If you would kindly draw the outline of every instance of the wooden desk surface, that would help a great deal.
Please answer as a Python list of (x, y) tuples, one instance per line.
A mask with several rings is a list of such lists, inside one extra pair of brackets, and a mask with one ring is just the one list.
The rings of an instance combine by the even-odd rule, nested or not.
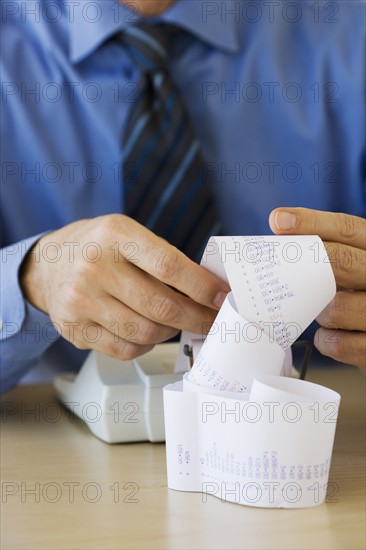
[[(156, 549), (225, 549), (365, 549), (365, 391), (365, 377), (355, 368), (312, 371), (308, 379), (331, 387), (343, 394), (330, 478), (334, 490), (324, 505), (304, 510), (284, 510), (256, 509), (223, 502), (211, 496), (204, 502), (201, 494), (177, 492), (167, 489), (164, 444), (127, 444), (110, 446), (95, 438), (81, 422), (55, 403), (54, 391), (50, 385), (19, 387), (2, 397), (9, 414), (2, 416), (1, 437), (2, 498), (1, 513), (1, 549), (5, 549)], [(27, 413), (33, 407), (35, 415)]]

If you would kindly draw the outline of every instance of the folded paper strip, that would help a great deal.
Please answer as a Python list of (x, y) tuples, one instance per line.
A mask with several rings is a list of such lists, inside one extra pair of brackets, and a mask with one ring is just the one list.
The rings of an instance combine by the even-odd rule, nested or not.
[[(228, 282), (232, 291), (227, 297), (203, 343), (197, 346), (197, 335), (183, 332), (176, 367), (177, 372), (182, 371), (182, 381), (164, 387), (164, 406), (168, 483), (169, 488), (211, 494), (225, 500), (251, 506), (295, 508), (315, 506), (325, 500), (340, 398), (339, 394), (322, 386), (287, 377), (291, 373), (290, 346), (332, 299), (336, 290), (333, 272), (321, 240), (315, 236), (284, 237), (264, 236), (260, 237), (212, 237), (207, 245), (201, 264)], [(191, 370), (187, 373), (187, 362), (182, 350), (187, 343), (199, 350)]]

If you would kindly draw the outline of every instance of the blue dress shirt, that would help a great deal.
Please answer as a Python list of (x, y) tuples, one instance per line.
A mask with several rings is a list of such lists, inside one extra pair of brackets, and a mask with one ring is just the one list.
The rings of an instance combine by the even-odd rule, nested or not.
[[(365, 161), (365, 2), (359, 1), (316, 2), (178, 0), (167, 12), (151, 21), (175, 23), (187, 31), (172, 40), (170, 62), (172, 75), (184, 98), (203, 151), (207, 176), (212, 181), (225, 234), (267, 234), (267, 217), (273, 207), (289, 205), (344, 212), (364, 217), (366, 212)], [(1, 375), (2, 391), (11, 387), (35, 365), (34, 376), (44, 377), (43, 364), (47, 364), (49, 378), (58, 370), (77, 369), (85, 355), (58, 336), (48, 317), (25, 302), (18, 284), (18, 270), (25, 253), (41, 234), (82, 218), (123, 211), (122, 144), (125, 124), (134, 98), (139, 74), (121, 45), (109, 38), (138, 19), (131, 2), (130, 9), (114, 0), (45, 0), (39, 1), (1, 0), (2, 79), (1, 202), (2, 235), (1, 286), (2, 318), (1, 345)]]

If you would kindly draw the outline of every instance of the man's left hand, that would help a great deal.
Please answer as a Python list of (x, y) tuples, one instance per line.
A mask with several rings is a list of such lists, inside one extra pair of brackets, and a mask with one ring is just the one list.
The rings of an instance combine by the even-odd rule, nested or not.
[(322, 311), (317, 320), (321, 326), (315, 335), (314, 344), (321, 353), (339, 361), (366, 368), (366, 219), (345, 214), (318, 211), (302, 208), (281, 208), (272, 211), (269, 218), (270, 227), (275, 234), (282, 235), (319, 235), (324, 242), (333, 270), (337, 284), (337, 292), (335, 297), (326, 308)]

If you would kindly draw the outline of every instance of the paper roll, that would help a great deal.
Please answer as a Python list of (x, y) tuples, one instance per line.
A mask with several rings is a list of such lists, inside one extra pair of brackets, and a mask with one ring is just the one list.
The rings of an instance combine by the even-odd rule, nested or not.
[[(290, 346), (334, 296), (336, 287), (332, 270), (320, 239), (316, 236), (266, 237), (217, 237), (210, 239), (201, 264), (230, 283), (232, 291), (227, 297), (197, 356), (197, 345), (193, 368), (184, 374), (183, 381), (164, 388), (164, 399), (168, 484), (169, 488), (186, 491), (197, 491), (248, 506), (296, 508), (319, 505), (325, 498), (340, 398), (337, 393), (321, 386), (283, 376), (292, 373)], [(184, 372), (188, 368), (182, 350), (185, 343), (193, 347), (197, 336), (183, 332), (176, 370)]]

